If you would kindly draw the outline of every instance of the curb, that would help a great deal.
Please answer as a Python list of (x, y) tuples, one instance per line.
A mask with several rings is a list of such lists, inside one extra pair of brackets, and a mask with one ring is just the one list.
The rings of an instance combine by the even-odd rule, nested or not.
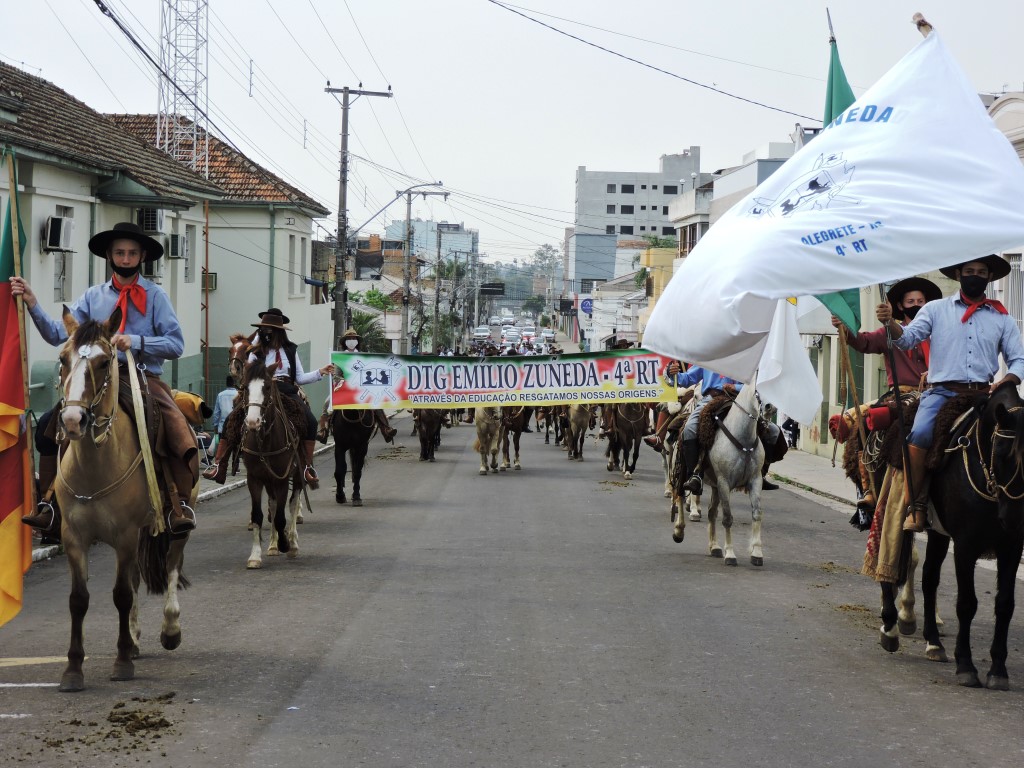
[(768, 472), (772, 479), (779, 482), (805, 492), (806, 493), (815, 495), (852, 508), (856, 507), (856, 503), (849, 499), (818, 489), (796, 480), (774, 472)]

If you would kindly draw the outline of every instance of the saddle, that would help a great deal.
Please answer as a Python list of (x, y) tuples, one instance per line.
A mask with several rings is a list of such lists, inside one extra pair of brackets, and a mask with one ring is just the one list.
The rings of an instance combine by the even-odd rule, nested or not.
[[(723, 394), (712, 399), (701, 411), (698, 422), (698, 440), (701, 450), (705, 452), (710, 451), (719, 430), (721, 422), (728, 414), (734, 401), (730, 396)], [(765, 450), (765, 460), (769, 463), (774, 463), (781, 460), (788, 451), (789, 447), (781, 428), (777, 435), (773, 435), (766, 420), (758, 417), (757, 434)]]
[[(247, 398), (241, 397), (236, 400), (235, 406), (225, 421), (223, 430), (225, 442), (230, 446), (231, 475), (237, 474), (240, 460), (240, 451), (243, 435), (245, 431), (244, 419), (248, 405)], [(305, 433), (305, 413), (303, 407), (292, 398), (284, 395), (277, 395), (285, 416), (295, 433), (300, 436)]]

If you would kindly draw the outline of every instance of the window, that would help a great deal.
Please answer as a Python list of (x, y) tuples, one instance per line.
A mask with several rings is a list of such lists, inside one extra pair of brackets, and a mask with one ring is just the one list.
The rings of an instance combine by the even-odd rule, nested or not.
[(675, 236), (676, 234), (676, 229), (673, 227), (662, 226), (662, 235)]
[(620, 234), (634, 234), (634, 230), (633, 226), (628, 225), (620, 226), (619, 231)]
[(658, 185), (654, 184), (656, 185), (652, 185), (651, 189), (656, 191), (658, 189)]
[(606, 208), (606, 213), (609, 214), (615, 214), (616, 212), (616, 206), (614, 205), (607, 205)]
[(641, 207), (641, 211), (645, 211), (647, 210), (647, 206), (646, 205), (642, 205)]
[(195, 283), (195, 273), (196, 233), (197, 229), (195, 225), (186, 225), (185, 230), (185, 251), (183, 263), (184, 269), (184, 283)]
[(606, 225), (605, 232), (607, 234), (615, 234), (615, 225)]
[(643, 185), (641, 185), (641, 189), (644, 190), (648, 189), (646, 184)]
[(300, 275), (298, 278), (298, 293), (302, 295), (306, 295), (306, 289), (305, 276), (309, 273), (307, 254), (307, 238), (303, 237), (300, 240), (300, 258), (299, 269)]
[(662, 214), (667, 216), (668, 214), (668, 206), (663, 206), (662, 209)]
[(608, 184), (606, 188), (606, 192), (609, 193), (615, 193), (616, 191), (616, 185), (614, 184)]
[(663, 194), (670, 195), (678, 195), (678, 186), (674, 185), (663, 185)]
[(294, 295), (299, 293), (298, 283), (301, 278), (298, 274), (296, 254), (296, 239), (295, 235), (289, 235), (288, 250), (289, 294)]
[(630, 184), (622, 184), (621, 187), (621, 192), (624, 194), (634, 194), (634, 185)]
[(619, 207), (622, 214), (630, 214), (628, 215), (634, 214), (634, 205), (623, 205)]
[[(646, 226), (642, 225), (639, 227), (640, 231), (646, 231)], [(652, 230), (654, 229), (652, 226)]]
[[(71, 282), (72, 270), (71, 265), (72, 251), (54, 251), (54, 302), (66, 302), (71, 301)], [(57, 205), (55, 209), (55, 216), (72, 219), (74, 214), (73, 207)]]

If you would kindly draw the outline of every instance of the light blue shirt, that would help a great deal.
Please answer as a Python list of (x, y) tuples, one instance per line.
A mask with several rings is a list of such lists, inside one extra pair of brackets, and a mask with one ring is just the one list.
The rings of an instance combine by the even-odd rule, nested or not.
[(229, 387), (224, 389), (217, 395), (212, 418), (215, 432), (220, 433), (227, 418), (233, 409), (234, 401), (238, 393), (237, 389), (233, 387)]
[(698, 366), (691, 366), (687, 371), (678, 373), (676, 377), (676, 387), (689, 387), (701, 380), (702, 384), (701, 392), (706, 393), (711, 389), (722, 390), (726, 384), (732, 384), (739, 391), (743, 385), (739, 382)]
[[(140, 276), (137, 281), (147, 292), (145, 315), (141, 315), (129, 299), (124, 333), (131, 338), (131, 348), (137, 363), (144, 363), (147, 372), (158, 375), (162, 373), (163, 360), (179, 359), (184, 351), (183, 334), (170, 299), (159, 285)], [(111, 280), (87, 289), (85, 293), (68, 308), (79, 325), (89, 320), (106, 321), (114, 311), (119, 295)], [(38, 302), (29, 313), (42, 338), (53, 346), (61, 345), (69, 338), (64, 325), (50, 317)], [(118, 352), (119, 360), (125, 361), (124, 352)]]
[(927, 303), (904, 329), (900, 338), (894, 340), (894, 346), (904, 350), (911, 349), (925, 339), (931, 339), (928, 377), (929, 383), (952, 382), (992, 382), (999, 369), (999, 353), (1002, 352), (1009, 372), (1024, 381), (1024, 347), (1016, 320), (1010, 314), (1003, 315), (988, 304), (976, 310), (965, 324), (962, 317), (970, 305), (963, 301), (959, 291), (952, 296)]

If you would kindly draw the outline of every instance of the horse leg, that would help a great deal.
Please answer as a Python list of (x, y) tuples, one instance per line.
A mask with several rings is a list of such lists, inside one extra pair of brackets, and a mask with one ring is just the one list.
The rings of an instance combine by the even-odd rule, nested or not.
[(358, 447), (352, 449), (351, 454), (351, 458), (352, 466), (351, 470), (352, 482), (352, 507), (361, 507), (363, 504), (360, 492), (361, 477), (365, 463), (366, 454), (368, 449), (368, 439), (365, 443)]
[(521, 470), (520, 457), (520, 448), (521, 432), (517, 431), (513, 433), (514, 457), (513, 470)]
[(628, 445), (622, 459), (625, 466), (625, 472), (624, 474), (626, 479), (631, 479), (634, 472), (635, 472), (640, 448), (640, 437), (635, 434), (632, 437), (632, 458), (628, 464), (626, 464), (626, 457), (628, 450)]
[(345, 476), (347, 472), (347, 466), (345, 454), (345, 448), (338, 441), (336, 436), (335, 449), (335, 469), (334, 476), (336, 483), (336, 503), (343, 504), (347, 502), (345, 491)]
[(750, 563), (755, 566), (763, 566), (762, 522), (763, 514), (760, 504), (760, 494), (761, 478), (760, 474), (756, 472), (749, 491), (752, 514), (752, 520), (750, 550)]
[(253, 479), (247, 483), (251, 498), (251, 519), (252, 541), (250, 553), (247, 560), (247, 569), (258, 569), (262, 567), (262, 535), (263, 513), (261, 504), (262, 500), (262, 486)]
[(883, 649), (890, 653), (897, 651), (900, 645), (898, 626), (898, 611), (896, 605), (896, 586), (889, 582), (881, 582), (881, 595), (882, 607), (881, 611), (882, 625), (880, 629), (879, 642)]
[(723, 553), (722, 548), (718, 541), (717, 534), (717, 517), (720, 504), (720, 493), (717, 486), (712, 486), (711, 493), (711, 498), (707, 515), (708, 529), (709, 555), (715, 558), (723, 558)]
[(129, 547), (118, 547), (116, 571), (113, 592), (113, 601), (118, 613), (117, 655), (113, 664), (110, 679), (115, 681), (130, 680), (134, 679), (134, 665), (132, 661), (132, 651), (134, 644), (130, 629), (130, 615), (134, 599), (132, 584), (132, 575), (138, 568), (137, 561), (133, 564), (132, 560), (138, 557), (133, 541)]
[(1007, 634), (1015, 606), (1014, 594), (1017, 569), (1020, 563), (1023, 547), (1021, 537), (1006, 537), (997, 552), (997, 590), (995, 600), (995, 625), (990, 649), (991, 665), (987, 675), (986, 688), (994, 690), (1009, 690), (1008, 674), (1005, 663), (1007, 656)]
[(492, 445), (490, 451), (491, 460), (490, 461), (490, 468), (491, 472), (496, 474), (499, 472), (498, 461), (498, 455), (499, 447), (496, 433), (492, 438)]
[(939, 624), (936, 602), (942, 564), (948, 552), (950, 539), (939, 534), (930, 531), (927, 535), (927, 543), (921, 581), (924, 610), (924, 618), (923, 635), (926, 642), (926, 658), (933, 661), (948, 662), (948, 657), (940, 639)]
[(673, 524), (673, 531), (672, 538), (675, 543), (681, 543), (684, 539), (685, 535), (686, 517), (682, 512), (687, 504), (685, 490), (681, 496), (672, 495), (673, 501), (670, 514), (671, 520)]
[(136, 660), (141, 654), (141, 649), (139, 643), (141, 636), (141, 629), (139, 624), (138, 613), (139, 606), (138, 591), (140, 583), (140, 570), (136, 568), (132, 584), (133, 596), (132, 606), (129, 615), (129, 630), (133, 644), (131, 658)]
[(509, 447), (509, 437), (508, 430), (503, 424), (500, 429), (500, 437), (502, 457), (502, 461), (500, 467), (500, 471), (506, 471), (510, 468)]
[(293, 485), (293, 489), (288, 504), (288, 518), (285, 530), (286, 536), (287, 548), (282, 548), (290, 559), (298, 556), (298, 547), (297, 526), (302, 490), (301, 485), (297, 482)]
[(737, 559), (734, 551), (732, 539), (732, 528), (733, 520), (729, 496), (730, 490), (726, 481), (719, 479), (717, 482), (717, 486), (722, 513), (722, 524), (725, 534), (724, 564), (732, 566), (737, 566)]
[(977, 558), (975, 553), (966, 546), (957, 546), (954, 550), (954, 560), (957, 583), (956, 611), (959, 624), (954, 655), (956, 662), (956, 675), (958, 684), (967, 687), (980, 687), (981, 683), (976, 668), (973, 663), (970, 642), (971, 624), (976, 613), (978, 604), (974, 579), (974, 572)]
[(481, 462), (478, 474), (485, 476), (488, 474), (487, 461), (488, 445), (480, 444), (479, 448), (480, 462)]
[(161, 646), (167, 650), (174, 650), (180, 645), (182, 637), (180, 622), (180, 606), (178, 600), (178, 590), (184, 556), (184, 549), (187, 539), (172, 539), (166, 557), (167, 588), (164, 595), (164, 607), (160, 638)]
[(88, 576), (88, 564), (87, 551), (83, 551), (78, 542), (68, 537), (68, 526), (65, 524), (62, 536), (71, 573), (71, 591), (69, 597), (69, 608), (71, 616), (71, 638), (68, 653), (68, 664), (62, 675), (59, 690), (63, 692), (76, 692), (84, 690), (84, 676), (82, 668), (84, 657), (83, 632), (83, 622), (89, 606), (89, 594), (87, 586)]
[(899, 633), (905, 636), (913, 635), (917, 628), (917, 621), (914, 608), (916, 600), (914, 590), (915, 573), (920, 561), (916, 543), (911, 546), (910, 561), (905, 582), (900, 588), (896, 600), (898, 610), (897, 615), (897, 621)]
[(701, 496), (696, 494), (689, 494), (689, 519), (693, 522), (700, 522), (702, 514), (701, 509)]
[[(275, 490), (275, 510), (273, 518), (273, 528), (276, 535), (276, 543), (279, 553), (288, 553), (290, 549), (290, 544), (288, 536), (286, 510), (288, 506), (288, 487), (286, 482), (282, 482)], [(299, 488), (300, 479), (295, 478), (295, 487)]]

